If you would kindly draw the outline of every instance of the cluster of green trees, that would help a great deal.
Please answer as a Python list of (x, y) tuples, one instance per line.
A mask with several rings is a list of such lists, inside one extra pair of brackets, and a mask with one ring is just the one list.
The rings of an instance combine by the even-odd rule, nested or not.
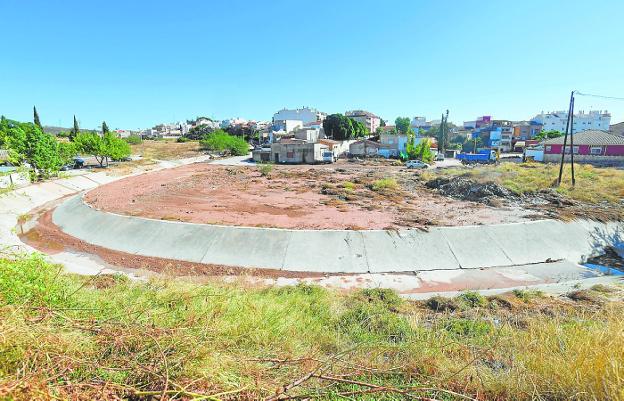
[(344, 115), (339, 113), (329, 115), (323, 122), (323, 127), (326, 135), (335, 140), (346, 140), (365, 137), (369, 135), (368, 128), (362, 123)]
[(200, 141), (200, 144), (203, 149), (219, 152), (227, 152), (236, 156), (242, 156), (248, 154), (249, 150), (249, 144), (241, 137), (231, 135), (220, 129), (219, 129), (205, 135)]
[(412, 132), (409, 137), (406, 147), (406, 154), (401, 156), (402, 159), (407, 160), (420, 160), (426, 163), (430, 163), (433, 162), (434, 156), (433, 152), (431, 150), (431, 140), (428, 138), (422, 138), (417, 145), (416, 142), (416, 137), (412, 130)]
[(8, 150), (9, 162), (14, 165), (28, 165), (32, 168), (33, 176), (38, 179), (45, 179), (57, 173), (64, 166), (73, 162), (73, 158), (79, 154), (87, 154), (95, 156), (100, 166), (108, 165), (108, 160), (122, 160), (130, 155), (130, 147), (127, 142), (117, 137), (110, 132), (105, 122), (102, 124), (103, 136), (93, 132), (81, 132), (76, 118), (74, 115), (74, 125), (68, 135), (70, 141), (60, 141), (54, 136), (44, 132), (37, 110), (33, 109), (33, 123), (26, 123), (8, 119), (3, 116), (0, 119), (0, 148)]
[(34, 174), (38, 178), (47, 178), (59, 171), (62, 166), (70, 162), (76, 154), (76, 148), (74, 144), (69, 142), (58, 142), (54, 136), (44, 133), (39, 124), (33, 123), (25, 123), (7, 119), (3, 115), (0, 119), (0, 148), (8, 150), (9, 156), (9, 162), (15, 165), (22, 165), (26, 164), (30, 165)]
[(534, 139), (542, 141), (543, 140), (551, 139), (563, 136), (565, 134), (561, 132), (556, 130), (550, 130), (548, 131), (540, 131), (534, 138)]

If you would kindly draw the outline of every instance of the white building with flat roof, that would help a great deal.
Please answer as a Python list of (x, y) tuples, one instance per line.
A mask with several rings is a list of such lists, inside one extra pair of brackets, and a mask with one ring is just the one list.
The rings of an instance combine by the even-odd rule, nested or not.
[[(581, 111), (578, 113), (574, 114), (573, 133), (585, 131), (590, 129), (608, 131), (610, 126), (611, 114), (606, 111), (591, 111), (588, 113)], [(555, 131), (565, 132), (568, 118), (568, 111), (557, 111), (546, 113), (542, 112), (533, 118), (532, 121), (542, 124), (544, 131), (557, 130)]]
[(294, 109), (283, 109), (274, 114), (273, 119), (274, 123), (281, 121), (288, 120), (297, 120), (302, 121), (303, 124), (311, 123), (317, 121), (323, 121), (328, 115), (313, 108), (305, 107), (304, 108)]

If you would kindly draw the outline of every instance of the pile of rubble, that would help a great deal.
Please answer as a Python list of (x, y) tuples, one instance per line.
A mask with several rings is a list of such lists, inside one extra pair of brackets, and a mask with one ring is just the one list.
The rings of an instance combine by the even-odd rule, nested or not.
[(435, 189), (442, 194), (457, 199), (482, 203), (490, 205), (497, 203), (496, 199), (503, 199), (511, 201), (517, 200), (519, 196), (511, 191), (499, 185), (492, 182), (483, 183), (479, 183), (470, 179), (461, 177), (440, 177), (429, 181), (424, 185), (431, 189)]

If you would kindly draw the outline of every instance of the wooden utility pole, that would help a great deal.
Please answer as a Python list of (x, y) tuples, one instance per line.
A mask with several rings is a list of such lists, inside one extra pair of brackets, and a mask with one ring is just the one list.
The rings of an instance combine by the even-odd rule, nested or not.
[(574, 154), (573, 143), (573, 125), (574, 103), (574, 91), (572, 91), (570, 96), (570, 100), (568, 116), (565, 133), (561, 156), (561, 160), (559, 174), (557, 182), (557, 187), (561, 184), (563, 169), (565, 158), (565, 152), (567, 144), (568, 134), (570, 134), (570, 147), (572, 170), (572, 185), (575, 185), (574, 169), (573, 162), (574, 164), (573, 152)]

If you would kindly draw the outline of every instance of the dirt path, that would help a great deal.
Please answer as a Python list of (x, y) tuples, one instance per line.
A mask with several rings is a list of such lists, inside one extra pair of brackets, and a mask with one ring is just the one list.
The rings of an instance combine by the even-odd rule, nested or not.
[[(98, 209), (129, 215), (197, 223), (301, 229), (389, 229), (423, 227), (434, 225), (448, 226), (507, 223), (528, 220), (527, 212), (516, 209), (491, 207), (452, 199), (439, 195), (417, 183), (412, 172), (402, 172), (398, 169), (324, 166), (276, 166), (270, 174), (262, 175), (258, 168), (221, 166), (200, 163), (131, 177), (97, 188), (87, 194), (86, 201)], [(389, 185), (379, 188), (375, 187), (383, 179), (389, 179)]]

